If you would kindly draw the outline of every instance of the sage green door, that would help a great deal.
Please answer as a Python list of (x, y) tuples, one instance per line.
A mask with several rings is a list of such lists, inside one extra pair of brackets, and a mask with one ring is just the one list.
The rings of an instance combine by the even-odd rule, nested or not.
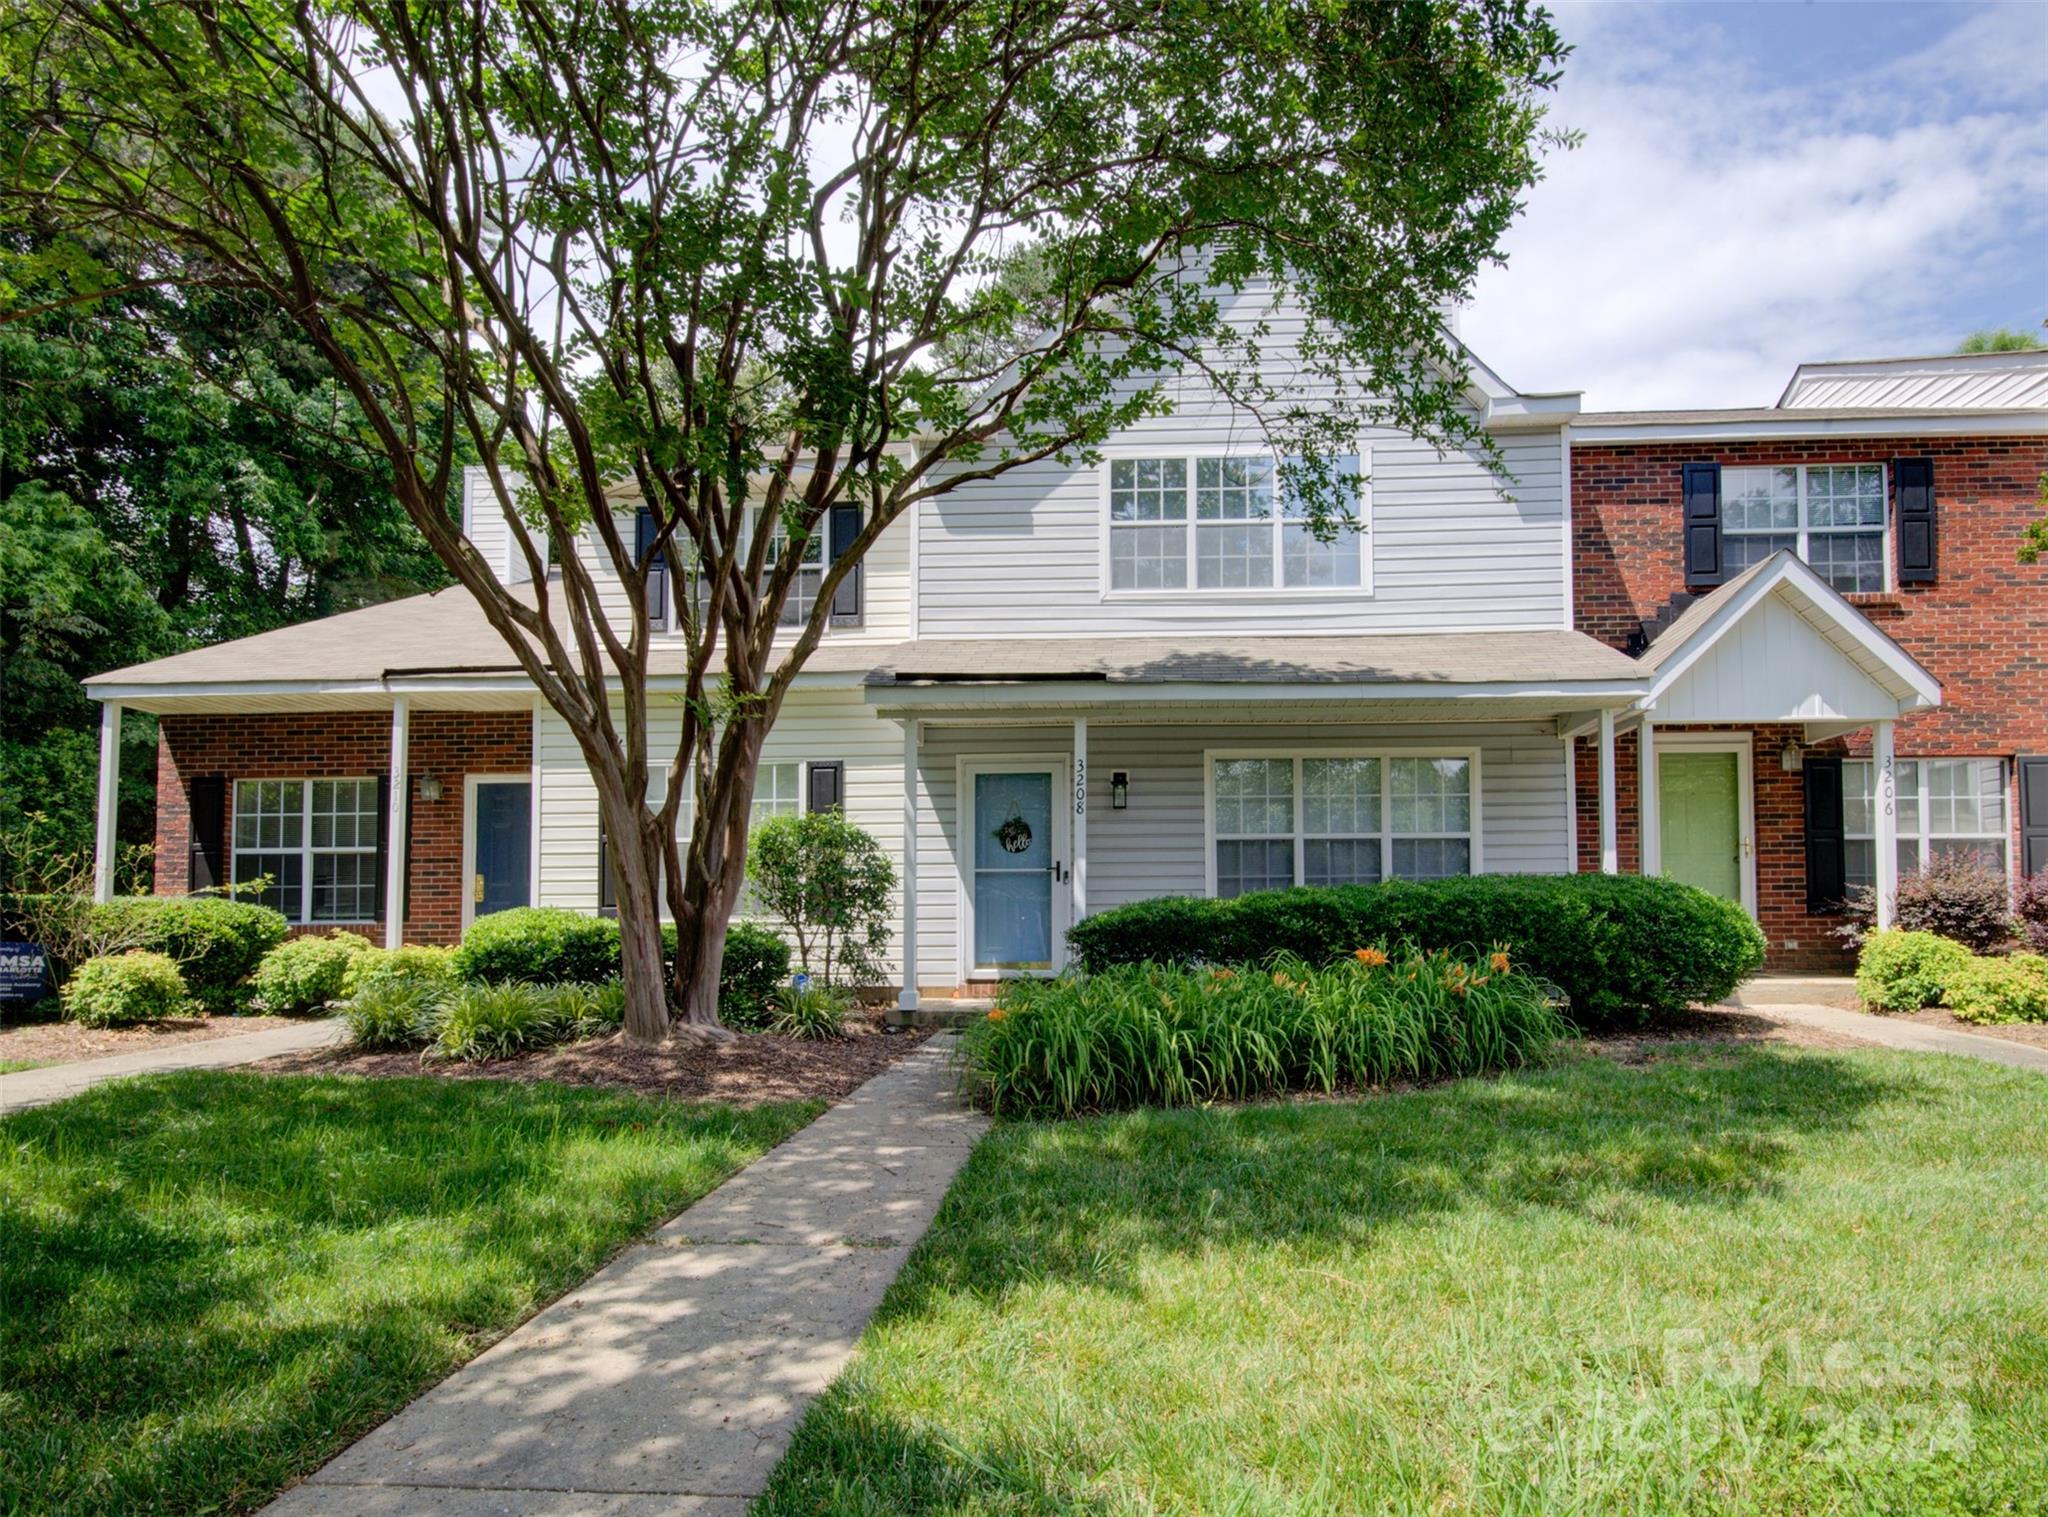
[(1739, 903), (1742, 898), (1740, 773), (1737, 753), (1730, 751), (1666, 751), (1657, 754), (1662, 874)]

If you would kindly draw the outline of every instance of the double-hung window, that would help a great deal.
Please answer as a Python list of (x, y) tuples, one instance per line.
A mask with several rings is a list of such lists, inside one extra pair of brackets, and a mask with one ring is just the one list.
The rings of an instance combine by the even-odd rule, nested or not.
[[(808, 623), (816, 604), (826, 565), (826, 527), (822, 520), (802, 542), (799, 565), (780, 614), (778, 625), (782, 627), (800, 627)], [(772, 570), (790, 550), (786, 526), (779, 516), (770, 526), (767, 562)], [(757, 531), (762, 513), (756, 512)]]
[(297, 923), (366, 922), (376, 918), (378, 844), (381, 821), (378, 806), (378, 782), (372, 778), (309, 780), (239, 780), (235, 785), (233, 879), (239, 885), (267, 876), (270, 882), (255, 898)]
[(1287, 886), (1371, 883), (1394, 877), (1425, 879), (1471, 873), (1473, 854), (1473, 763), (1469, 756), (1348, 754), (1304, 756), (1214, 756), (1210, 762), (1212, 891), (1218, 898)]
[(1121, 457), (1108, 464), (1107, 535), (1108, 587), (1111, 593), (1194, 590), (1220, 593), (1326, 589), (1357, 590), (1368, 587), (1364, 503), (1355, 483), (1361, 473), (1361, 455), (1332, 460), (1339, 518), (1328, 542), (1312, 531), (1306, 504), (1285, 488), (1282, 473), (1271, 453)]
[[(1898, 871), (1902, 877), (1935, 860), (1959, 855), (1972, 856), (2001, 873), (2008, 873), (2009, 833), (2006, 769), (2002, 759), (1923, 759), (1897, 761), (1898, 819)], [(1874, 887), (1876, 879), (1875, 765), (1869, 760), (1844, 763), (1845, 874), (1848, 884)]]
[(1723, 468), (1722, 474), (1721, 519), (1724, 565), (1731, 577), (1783, 548), (1793, 551), (1840, 592), (1881, 591), (1886, 588), (1886, 479), (1883, 465), (1871, 464)]
[(796, 761), (762, 762), (758, 767), (755, 787), (750, 810), (750, 827), (757, 827), (773, 817), (799, 815), (803, 808), (801, 798), (802, 764)]

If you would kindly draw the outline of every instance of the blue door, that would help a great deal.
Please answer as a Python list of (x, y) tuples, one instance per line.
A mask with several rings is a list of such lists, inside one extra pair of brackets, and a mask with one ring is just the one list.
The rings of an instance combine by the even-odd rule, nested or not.
[(475, 787), (472, 898), (474, 916), (530, 904), (531, 852), (531, 781), (480, 780)]

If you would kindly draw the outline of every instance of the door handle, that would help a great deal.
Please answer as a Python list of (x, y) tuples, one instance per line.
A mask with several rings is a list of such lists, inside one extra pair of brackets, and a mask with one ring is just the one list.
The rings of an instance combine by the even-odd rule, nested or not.
[(1066, 878), (1062, 861), (1056, 860), (1047, 866), (1048, 870), (1053, 874), (1056, 882), (1063, 882)]
[(485, 899), (485, 876), (479, 872), (474, 875), (473, 884), (473, 902), (481, 905)]

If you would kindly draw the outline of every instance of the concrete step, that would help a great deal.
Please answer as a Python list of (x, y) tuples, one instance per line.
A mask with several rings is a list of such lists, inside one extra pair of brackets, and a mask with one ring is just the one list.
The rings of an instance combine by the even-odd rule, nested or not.
[(919, 1009), (908, 1012), (893, 1007), (885, 1014), (888, 1026), (924, 1029), (943, 1029), (961, 1026), (984, 1016), (994, 1005), (993, 999), (983, 998), (943, 998), (921, 997)]
[(1798, 1004), (1826, 1006), (1849, 1010), (1862, 1010), (1852, 976), (1759, 975), (1745, 981), (1723, 1004), (1746, 1009), (1776, 1005)]

